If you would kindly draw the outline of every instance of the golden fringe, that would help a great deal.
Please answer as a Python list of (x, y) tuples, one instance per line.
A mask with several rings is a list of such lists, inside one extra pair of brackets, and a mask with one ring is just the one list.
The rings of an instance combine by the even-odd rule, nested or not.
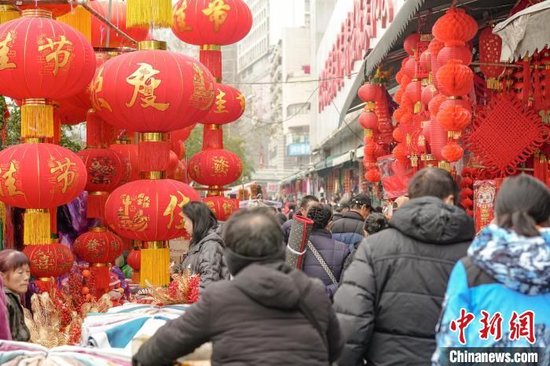
[(83, 7), (79, 5), (70, 12), (57, 18), (56, 20), (60, 21), (72, 27), (81, 32), (88, 41), (91, 42), (92, 25), (92, 14)]
[(170, 255), (169, 248), (160, 248), (156, 249), (141, 249), (140, 286), (145, 287), (148, 283), (155, 286), (167, 286), (170, 281), (169, 267), (170, 265)]
[(48, 210), (34, 209), (27, 209), (24, 214), (24, 245), (30, 245), (47, 244), (51, 242), (50, 225), (50, 214)]
[(28, 138), (52, 138), (54, 135), (54, 113), (53, 106), (48, 104), (23, 104), (21, 107), (21, 136), (23, 139)]
[(0, 24), (19, 18), (21, 16), (19, 11), (14, 6), (10, 5), (0, 5)]
[(126, 27), (141, 27), (146, 26), (169, 27), (172, 25), (172, 0), (127, 0)]

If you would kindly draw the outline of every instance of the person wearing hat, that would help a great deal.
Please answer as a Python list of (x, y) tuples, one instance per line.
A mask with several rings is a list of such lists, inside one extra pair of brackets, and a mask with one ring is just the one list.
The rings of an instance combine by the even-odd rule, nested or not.
[(343, 213), (341, 218), (333, 222), (331, 229), (333, 238), (348, 245), (351, 252), (353, 252), (364, 238), (364, 222), (366, 218), (372, 210), (371, 201), (367, 195), (359, 194), (349, 200), (350, 211)]
[(170, 321), (157, 331), (153, 337), (143, 344), (133, 359), (133, 365), (171, 365), (174, 360), (191, 352), (202, 344), (210, 341), (214, 345), (211, 361), (212, 366), (227, 365), (252, 365), (275, 366), (284, 365), (307, 366), (329, 365), (337, 359), (343, 346), (337, 319), (322, 282), (317, 279), (312, 279), (302, 272), (285, 264), (285, 247), (281, 230), (273, 214), (266, 207), (237, 211), (225, 224), (223, 236), (226, 247), (224, 253), (228, 268), (234, 279), (214, 282), (202, 292), (199, 301), (191, 306), (180, 318)]

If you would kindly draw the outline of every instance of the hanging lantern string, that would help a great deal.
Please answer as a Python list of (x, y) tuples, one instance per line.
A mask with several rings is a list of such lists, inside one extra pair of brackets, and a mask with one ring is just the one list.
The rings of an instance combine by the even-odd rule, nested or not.
[(110, 28), (112, 29), (131, 42), (135, 45), (137, 45), (137, 41), (111, 22), (111, 21), (99, 13), (89, 6), (86, 0), (79, 0), (78, 3), (80, 5), (93, 15), (104, 23)]
[[(510, 68), (523, 69), (524, 66), (514, 64), (504, 63), (497, 63), (477, 62), (471, 62), (471, 64), (469, 65), (476, 66), (490, 66), (503, 67)], [(532, 65), (531, 64), (530, 69), (537, 70), (544, 70), (547, 68), (543, 65)]]

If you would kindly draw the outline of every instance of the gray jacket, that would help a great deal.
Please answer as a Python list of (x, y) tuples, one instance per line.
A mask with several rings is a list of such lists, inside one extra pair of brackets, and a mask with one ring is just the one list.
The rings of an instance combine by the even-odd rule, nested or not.
[(181, 270), (189, 270), (194, 274), (199, 274), (201, 278), (201, 288), (205, 287), (209, 284), (216, 281), (229, 278), (229, 273), (223, 257), (223, 252), (224, 244), (222, 239), (215, 229), (211, 229), (205, 237), (197, 243), (191, 244), (187, 255), (181, 264)]

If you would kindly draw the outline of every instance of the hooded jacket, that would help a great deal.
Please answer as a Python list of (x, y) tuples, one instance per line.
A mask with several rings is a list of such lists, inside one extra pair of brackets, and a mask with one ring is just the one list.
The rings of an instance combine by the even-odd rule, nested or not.
[(229, 273), (223, 258), (223, 254), (224, 244), (222, 239), (215, 229), (211, 229), (204, 238), (197, 243), (191, 244), (187, 255), (179, 267), (184, 270), (188, 269), (192, 273), (199, 274), (201, 279), (200, 285), (201, 289), (213, 282), (229, 278)]
[(25, 323), (23, 307), (22, 307), (20, 299), (20, 295), (12, 291), (7, 288), (4, 288), (6, 299), (7, 310), (11, 335), (12, 340), (17, 341), (21, 341), (26, 342), (30, 340), (30, 332), (28, 328)]
[[(437, 338), (438, 349), (433, 358), (433, 365), (447, 365), (448, 356), (442, 347), (536, 347), (543, 351), (539, 356), (538, 365), (550, 365), (550, 229), (541, 229), (540, 236), (528, 238), (491, 224), (477, 236), (468, 251), (468, 256), (457, 263), (451, 274), (445, 299), (445, 303), (438, 329)], [(483, 327), (481, 310), (487, 312), (487, 321), (497, 316), (502, 317), (500, 326), (495, 323), (501, 332), (501, 338), (497, 339), (497, 329), (484, 340), (480, 335)], [(450, 330), (451, 321), (459, 319), (462, 310), (473, 315), (474, 319), (464, 330), (464, 345), (460, 341), (458, 333)], [(533, 312), (532, 331), (533, 343), (529, 342), (530, 334), (523, 333), (517, 338), (511, 334), (516, 326), (512, 326), (530, 318), (524, 316), (529, 311)]]
[(354, 251), (357, 246), (364, 238), (364, 226), (365, 218), (362, 217), (361, 214), (355, 211), (349, 211), (342, 214), (343, 217), (333, 222), (331, 229), (333, 238), (338, 241), (345, 243), (349, 246), (350, 251)]
[(428, 365), (435, 348), (435, 330), (449, 275), (455, 263), (466, 254), (467, 247), (474, 236), (474, 223), (461, 208), (446, 204), (436, 197), (422, 197), (411, 200), (397, 211), (390, 222), (390, 228), (368, 237), (360, 244), (350, 265), (345, 272), (340, 286), (335, 295), (335, 307), (346, 344), (339, 362), (342, 366), (362, 365), (364, 358), (368, 365), (382, 366), (397, 365)]
[[(247, 365), (277, 366), (282, 365), (309, 366), (327, 365), (338, 357), (342, 344), (337, 319), (321, 282), (308, 277), (300, 271), (294, 270), (281, 261), (273, 263), (251, 264), (242, 269), (232, 281), (221, 281), (213, 284), (204, 291), (198, 303), (195, 304), (179, 318), (171, 321), (157, 331), (155, 335), (141, 347), (134, 357), (134, 364), (149, 365), (168, 365), (177, 358), (189, 353), (202, 344), (209, 341), (213, 342), (212, 365), (236, 366)], [(320, 334), (299, 308), (301, 302), (311, 310), (324, 336), (324, 341)]]

